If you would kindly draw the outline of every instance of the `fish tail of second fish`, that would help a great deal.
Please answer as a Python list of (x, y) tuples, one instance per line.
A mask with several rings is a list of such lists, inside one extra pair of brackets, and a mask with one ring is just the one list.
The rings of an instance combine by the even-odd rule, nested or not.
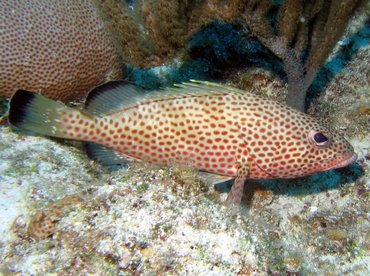
[(79, 123), (88, 124), (89, 121), (93, 121), (92, 115), (85, 114), (76, 109), (71, 108), (60, 102), (49, 99), (39, 94), (23, 90), (18, 90), (13, 96), (10, 101), (8, 120), (13, 127), (20, 129), (29, 131), (33, 133), (55, 137), (71, 139), (76, 139), (83, 140), (82, 137), (78, 137), (78, 133), (75, 131)]

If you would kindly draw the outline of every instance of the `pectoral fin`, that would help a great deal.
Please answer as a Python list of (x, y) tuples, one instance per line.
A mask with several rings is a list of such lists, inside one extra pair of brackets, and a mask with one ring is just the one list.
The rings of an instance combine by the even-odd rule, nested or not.
[(227, 176), (215, 174), (201, 171), (199, 174), (202, 179), (215, 185), (217, 185), (222, 183), (227, 182), (235, 178)]
[(229, 190), (231, 188), (229, 188), (234, 180), (234, 178), (232, 177), (205, 172), (201, 171), (199, 174), (201, 179), (205, 181), (214, 185), (216, 190), (220, 192), (225, 192)]

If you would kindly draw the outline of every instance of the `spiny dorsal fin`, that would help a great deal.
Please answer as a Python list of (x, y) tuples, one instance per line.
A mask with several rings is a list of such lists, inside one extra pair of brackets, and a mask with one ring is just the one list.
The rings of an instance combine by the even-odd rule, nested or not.
[(225, 85), (215, 83), (206, 81), (190, 80), (190, 82), (184, 82), (180, 84), (174, 84), (174, 87), (167, 88), (163, 90), (153, 91), (153, 93), (157, 93), (162, 95), (162, 97), (166, 97), (170, 98), (174, 97), (193, 96), (211, 95), (236, 94), (240, 94), (245, 93), (244, 91)]
[(85, 107), (88, 112), (97, 116), (101, 116), (114, 113), (116, 111), (129, 108), (139, 104), (144, 104), (149, 101), (162, 100), (186, 97), (192, 97), (208, 95), (239, 94), (244, 92), (240, 90), (232, 87), (210, 82), (206, 82), (191, 80), (191, 82), (186, 83), (176, 84), (172, 87), (151, 91), (145, 91), (138, 87), (123, 81), (115, 81), (106, 83), (93, 89), (87, 97)]

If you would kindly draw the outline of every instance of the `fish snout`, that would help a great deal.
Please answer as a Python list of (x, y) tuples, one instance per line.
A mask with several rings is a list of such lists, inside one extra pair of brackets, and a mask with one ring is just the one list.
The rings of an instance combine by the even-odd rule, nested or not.
[(335, 169), (345, 167), (353, 163), (357, 160), (357, 154), (352, 151), (348, 151), (343, 154), (340, 161), (335, 165), (334, 165), (332, 169)]

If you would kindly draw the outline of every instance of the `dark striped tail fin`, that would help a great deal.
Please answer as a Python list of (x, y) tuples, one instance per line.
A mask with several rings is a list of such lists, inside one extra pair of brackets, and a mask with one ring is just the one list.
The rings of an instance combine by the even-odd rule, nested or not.
[(62, 117), (66, 115), (69, 112), (78, 112), (70, 108), (59, 102), (51, 100), (39, 94), (23, 90), (18, 90), (13, 96), (10, 101), (9, 116), (9, 121), (11, 125), (17, 128), (30, 131), (39, 134), (56, 137), (69, 138), (62, 134), (62, 129), (66, 127), (61, 124)]

